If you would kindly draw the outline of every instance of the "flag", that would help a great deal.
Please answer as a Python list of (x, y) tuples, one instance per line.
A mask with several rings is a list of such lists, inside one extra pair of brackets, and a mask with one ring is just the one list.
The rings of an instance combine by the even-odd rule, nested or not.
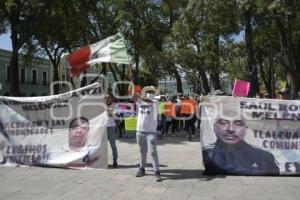
[(83, 47), (75, 51), (68, 56), (68, 61), (70, 72), (69, 70), (69, 75), (72, 77), (76, 76), (90, 68), (93, 65), (99, 63), (106, 63), (129, 64), (127, 51), (125, 46), (125, 42), (123, 36), (119, 33), (109, 37), (96, 43)]

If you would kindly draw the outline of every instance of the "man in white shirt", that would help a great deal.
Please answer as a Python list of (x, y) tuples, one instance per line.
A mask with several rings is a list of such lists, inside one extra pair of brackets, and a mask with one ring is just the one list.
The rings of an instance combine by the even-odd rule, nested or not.
[(157, 182), (162, 181), (160, 174), (159, 167), (159, 163), (157, 151), (157, 135), (158, 113), (158, 101), (153, 98), (155, 93), (155, 87), (151, 86), (145, 86), (142, 91), (143, 96), (138, 96), (140, 95), (135, 94), (132, 100), (136, 102), (137, 106), (138, 119), (137, 120), (137, 132), (136, 136), (140, 151), (140, 164), (139, 169), (135, 177), (141, 177), (145, 175), (145, 169), (147, 157), (148, 149), (150, 154), (154, 172)]

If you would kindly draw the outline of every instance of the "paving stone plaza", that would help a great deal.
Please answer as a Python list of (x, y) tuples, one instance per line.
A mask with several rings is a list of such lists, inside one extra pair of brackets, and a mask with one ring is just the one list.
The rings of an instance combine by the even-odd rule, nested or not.
[(119, 153), (119, 167), (115, 170), (111, 165), (111, 152), (108, 148), (110, 166), (108, 169), (100, 170), (79, 170), (52, 168), (30, 167), (0, 167), (0, 200), (61, 200), (88, 200), (92, 199), (103, 200), (123, 200), (132, 199), (153, 200), (157, 199), (168, 200), (197, 200), (201, 199), (205, 200), (222, 199), (239, 200), (256, 199), (254, 200), (279, 199), (292, 200), (299, 199), (300, 193), (300, 181), (299, 177), (264, 177), (242, 176), (202, 176), (203, 169), (201, 153), (201, 146), (199, 137), (194, 138), (189, 142), (183, 133), (178, 133), (174, 136), (168, 136), (159, 141), (158, 151), (159, 155), (161, 172), (163, 180), (162, 182), (155, 182), (150, 161), (146, 170), (147, 176), (139, 178), (134, 177), (137, 170), (138, 147), (134, 138), (125, 138), (117, 141)]

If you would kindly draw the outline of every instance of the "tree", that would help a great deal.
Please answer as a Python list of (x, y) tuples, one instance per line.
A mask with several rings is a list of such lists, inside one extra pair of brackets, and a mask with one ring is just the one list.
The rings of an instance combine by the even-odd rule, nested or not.
[[(59, 72), (59, 68), (62, 55), (67, 52), (71, 53), (75, 49), (93, 43), (97, 42), (102, 39), (114, 34), (117, 32), (117, 25), (110, 19), (114, 19), (115, 11), (114, 11), (110, 1), (105, 1), (101, 2), (93, 0), (86, 2), (80, 2), (75, 0), (64, 2), (55, 0), (51, 1), (47, 1), (39, 6), (38, 18), (41, 20), (36, 20), (35, 27), (36, 30), (32, 41), (28, 44), (29, 46), (35, 44), (36, 48), (42, 48), (42, 53), (46, 54), (50, 60), (53, 68), (53, 81), (60, 81)], [(54, 87), (54, 94), (59, 94), (59, 86), (57, 83)], [(82, 86), (87, 83), (83, 77)], [(106, 11), (111, 10), (111, 13)]]
[(275, 23), (280, 39), (280, 47), (281, 51), (280, 60), (280, 64), (286, 69), (287, 73), (288, 86), (291, 86), (292, 95), (297, 98), (300, 85), (300, 61), (299, 57), (300, 47), (299, 43), (300, 39), (299, 29), (300, 23), (299, 24), (300, 12), (300, 2), (293, 0), (267, 0), (265, 1), (259, 0), (258, 3), (262, 11), (263, 10), (272, 17), (272, 21)]
[(0, 4), (0, 8), (1, 30), (5, 30), (9, 27), (11, 35), (10, 37), (12, 42), (12, 54), (10, 60), (9, 75), (10, 73), (9, 81), (10, 83), (9, 88), (9, 92), (11, 96), (17, 96), (20, 94), (19, 87), (19, 76), (18, 61), (18, 57), (19, 51), (27, 41), (29, 41), (32, 35), (33, 30), (30, 28), (32, 24), (36, 14), (37, 5), (34, 0), (27, 0), (29, 1), (21, 0), (1, 0)]

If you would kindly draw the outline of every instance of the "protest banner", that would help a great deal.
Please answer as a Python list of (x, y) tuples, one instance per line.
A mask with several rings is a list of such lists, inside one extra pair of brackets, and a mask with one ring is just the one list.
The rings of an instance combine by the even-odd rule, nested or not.
[(127, 117), (134, 116), (136, 115), (135, 106), (136, 105), (132, 103), (120, 102), (121, 103), (116, 103), (114, 108), (115, 112), (123, 117)]
[(261, 99), (219, 96), (206, 96), (201, 106), (201, 126), (203, 162), (207, 173), (216, 174), (258, 175), (291, 175), (300, 174), (300, 101)]
[(1, 165), (25, 165), (50, 166), (68, 168), (88, 169), (107, 168), (107, 137), (106, 133), (107, 115), (105, 111), (104, 96), (101, 92), (99, 82), (95, 84), (66, 93), (52, 96), (38, 97), (0, 97), (0, 161)]

